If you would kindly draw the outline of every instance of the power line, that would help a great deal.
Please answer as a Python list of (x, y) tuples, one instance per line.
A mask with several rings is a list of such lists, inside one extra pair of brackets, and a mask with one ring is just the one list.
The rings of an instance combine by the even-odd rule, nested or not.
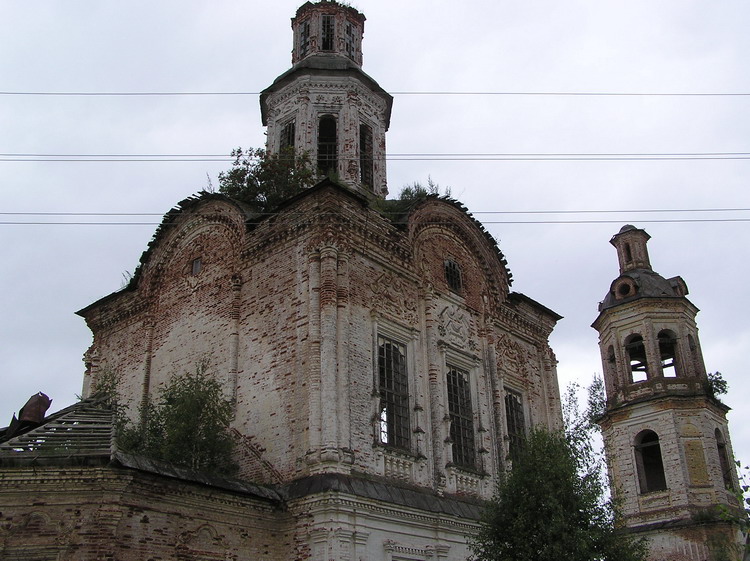
[[(570, 209), (560, 210), (501, 210), (469, 211), (470, 214), (524, 215), (547, 214), (610, 214), (615, 213), (619, 214), (652, 213), (701, 213), (708, 212), (712, 213), (733, 212), (750, 212), (750, 208), (684, 208), (680, 209), (588, 209), (574, 210)], [(0, 212), (0, 216), (163, 216), (165, 213), (147, 212), (88, 212), (56, 211), (18, 211), (14, 212)], [(297, 216), (304, 215), (320, 215), (315, 212), (291, 212), (286, 211), (266, 213), (276, 215), (280, 214)]]
[[(524, 96), (569, 97), (743, 97), (750, 96), (750, 93), (742, 92), (574, 92), (552, 91), (393, 91), (390, 95), (417, 96)], [(140, 97), (197, 96), (257, 96), (263, 92), (257, 91), (229, 91), (183, 92), (170, 91), (148, 92), (87, 92), (83, 91), (77, 92), (72, 91), (64, 92), (40, 91), (0, 91), (0, 95), (11, 96), (47, 96), (70, 97)]]
[[(750, 152), (668, 152), (666, 153), (390, 153), (385, 155), (386, 161), (652, 161), (703, 160), (750, 160)], [(0, 162), (105, 162), (109, 163), (122, 162), (230, 162), (236, 158), (225, 154), (54, 154), (32, 153), (0, 153)], [(359, 159), (342, 157), (341, 159)], [(256, 160), (250, 156), (248, 160)]]
[[(150, 222), (56, 222), (40, 221), (36, 222), (6, 221), (0, 221), (0, 225), (32, 225), (36, 226), (43, 225), (66, 226), (158, 226), (162, 224), (172, 224), (174, 223)], [(540, 220), (510, 221), (482, 221), (483, 225), (516, 225), (520, 224), (539, 225), (562, 225), (585, 224), (621, 224), (623, 220)], [(641, 223), (717, 223), (740, 222), (750, 222), (750, 218), (726, 218), (722, 219), (646, 219), (637, 221)], [(434, 223), (435, 226), (441, 223)]]

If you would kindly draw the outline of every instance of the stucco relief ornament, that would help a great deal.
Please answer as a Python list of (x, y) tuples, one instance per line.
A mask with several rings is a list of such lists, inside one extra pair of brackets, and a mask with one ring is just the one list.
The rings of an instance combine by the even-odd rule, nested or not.
[(496, 352), (499, 364), (504, 364), (511, 367), (515, 371), (519, 371), (519, 359), (522, 355), (523, 351), (519, 344), (512, 340), (504, 333), (499, 339), (496, 345)]
[(373, 296), (373, 308), (377, 311), (383, 310), (397, 317), (403, 318), (410, 323), (416, 323), (417, 319), (417, 307), (415, 299), (410, 297), (411, 292), (405, 283), (394, 275), (386, 272), (381, 274), (370, 286)]
[(470, 344), (471, 326), (471, 321), (467, 313), (460, 308), (454, 305), (448, 305), (438, 314), (438, 331), (442, 337), (445, 337), (448, 343), (458, 346), (466, 346)]
[(308, 253), (314, 253), (326, 248), (332, 248), (338, 253), (348, 254), (350, 247), (342, 233), (335, 231), (333, 227), (327, 225), (324, 230), (311, 238), (306, 247)]

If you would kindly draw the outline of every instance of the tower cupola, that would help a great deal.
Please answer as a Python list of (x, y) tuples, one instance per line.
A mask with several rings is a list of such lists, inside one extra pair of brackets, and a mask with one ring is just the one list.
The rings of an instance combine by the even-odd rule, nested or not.
[(267, 152), (274, 154), (286, 149), (307, 153), (321, 176), (327, 176), (363, 194), (383, 197), (387, 195), (385, 152), (385, 134), (389, 126), (393, 98), (362, 70), (362, 44), (365, 16), (355, 9), (332, 0), (323, 0), (319, 2), (308, 2), (301, 6), (292, 20), (293, 39), (292, 68), (279, 76), (260, 96), (262, 122), (267, 128)]
[(351, 60), (358, 66), (362, 67), (362, 39), (364, 31), (365, 16), (353, 8), (341, 5), (333, 1), (322, 1), (318, 3), (308, 2), (301, 6), (292, 20), (293, 38), (292, 64), (296, 64), (309, 56), (343, 56)]
[(625, 225), (621, 229), (609, 242), (617, 249), (620, 269), (620, 275), (630, 270), (641, 269), (651, 270), (650, 262), (647, 247), (647, 243), (650, 237), (646, 232), (631, 225)]

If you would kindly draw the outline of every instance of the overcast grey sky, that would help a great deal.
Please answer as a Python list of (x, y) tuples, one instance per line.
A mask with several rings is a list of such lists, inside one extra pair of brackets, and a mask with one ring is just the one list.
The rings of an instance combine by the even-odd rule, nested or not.
[[(690, 299), (703, 311), (697, 316), (707, 369), (722, 372), (729, 383), (730, 426), (736, 455), (750, 462), (750, 412), (743, 404), (750, 386), (746, 374), (750, 345), (747, 298), (750, 158), (750, 96), (598, 95), (525, 95), (548, 93), (749, 93), (750, 5), (744, 0), (535, 1), (362, 0), (353, 5), (366, 15), (363, 69), (396, 97), (387, 141), (389, 186), (394, 196), (405, 183), (433, 179), (463, 202), (497, 239), (515, 279), (512, 287), (565, 316), (551, 338), (563, 385), (574, 379), (585, 385), (601, 368), (595, 331), (590, 328), (600, 302), (618, 273), (616, 253), (607, 241), (627, 222), (649, 231), (652, 267), (666, 277), (681, 275), (690, 287)], [(169, 1), (43, 0), (37, 3), (0, 1), (0, 92), (246, 92), (250, 95), (158, 96), (57, 96), (0, 94), (0, 309), (2, 313), (0, 368), (4, 383), (0, 401), (0, 425), (5, 425), (31, 394), (42, 390), (54, 399), (52, 411), (73, 403), (82, 385), (82, 355), (92, 338), (75, 311), (121, 287), (124, 272), (132, 272), (163, 214), (177, 202), (213, 183), (229, 161), (44, 161), (19, 154), (183, 154), (226, 155), (234, 147), (263, 146), (257, 94), (290, 66), (291, 37), (290, 20), (301, 1)], [(537, 154), (501, 159), (397, 159), (397, 154), (489, 154)], [(508, 95), (430, 95), (399, 92), (494, 92)], [(91, 216), (11, 213), (96, 213)], [(108, 216), (104, 213), (143, 213), (136, 216)], [(617, 154), (604, 160), (590, 154)], [(17, 222), (71, 223), (34, 225)]]

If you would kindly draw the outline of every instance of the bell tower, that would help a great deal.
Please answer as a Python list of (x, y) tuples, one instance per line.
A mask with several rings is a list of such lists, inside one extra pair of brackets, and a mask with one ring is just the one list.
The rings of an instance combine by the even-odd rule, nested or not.
[(267, 150), (273, 154), (287, 148), (307, 152), (321, 175), (326, 175), (363, 193), (380, 197), (387, 196), (385, 156), (385, 134), (389, 126), (393, 98), (362, 70), (362, 45), (365, 17), (355, 9), (332, 0), (323, 0), (317, 3), (307, 2), (301, 6), (292, 20), (293, 39), (292, 68), (278, 77), (260, 96), (262, 122), (267, 128)]
[(740, 534), (720, 513), (722, 508), (729, 512), (740, 507), (735, 495), (739, 483), (733, 465), (726, 414), (729, 408), (716, 398), (711, 390), (703, 360), (695, 317), (699, 310), (687, 299), (688, 289), (681, 277), (665, 278), (652, 270), (647, 248), (650, 236), (642, 229), (627, 224), (609, 242), (617, 249), (620, 274), (611, 284), (592, 327), (598, 331), (606, 394), (606, 411), (600, 420), (612, 489), (620, 504), (624, 526), (648, 539), (650, 559), (690, 560), (741, 559), (739, 551)]

